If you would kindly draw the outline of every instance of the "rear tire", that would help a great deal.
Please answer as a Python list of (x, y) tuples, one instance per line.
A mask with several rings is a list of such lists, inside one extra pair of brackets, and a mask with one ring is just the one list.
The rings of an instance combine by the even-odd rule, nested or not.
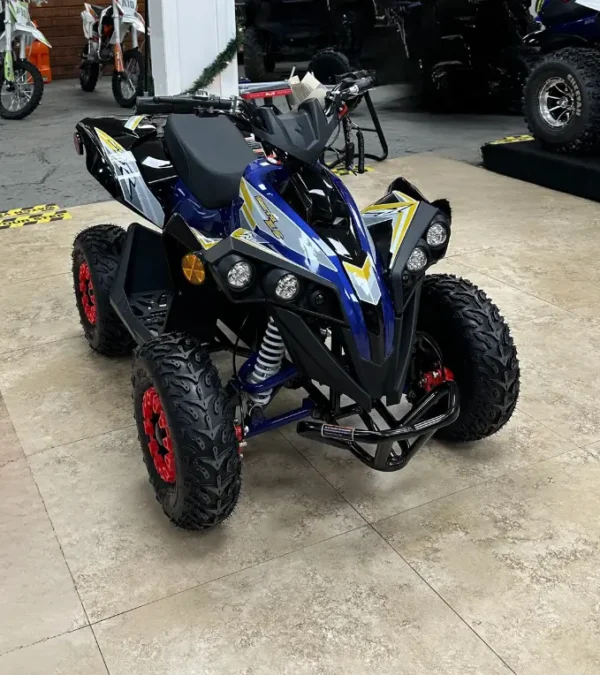
[(97, 225), (84, 230), (75, 239), (72, 256), (73, 262), (73, 278), (76, 301), (86, 339), (92, 349), (106, 356), (122, 356), (130, 353), (134, 344), (134, 340), (110, 304), (110, 292), (116, 276), (126, 236), (125, 230), (115, 225)]
[[(44, 91), (44, 82), (43, 77), (38, 68), (28, 61), (15, 60), (13, 67), (15, 78), (25, 75), (32, 80), (33, 90), (30, 100), (22, 107), (16, 110), (11, 110), (4, 106), (0, 95), (0, 117), (11, 120), (20, 120), (25, 118), (32, 114), (39, 105), (42, 99)], [(6, 84), (3, 67), (0, 63), (0, 92), (2, 92)]]
[(260, 36), (259, 31), (253, 27), (249, 27), (244, 30), (243, 42), (244, 48), (244, 63), (245, 75), (249, 78), (251, 82), (262, 82), (267, 80), (267, 72), (270, 72), (275, 66), (275, 59), (271, 56), (267, 55), (264, 43)]
[[(600, 148), (600, 52), (592, 48), (575, 48), (569, 47), (557, 51), (538, 63), (529, 76), (524, 92), (524, 110), (529, 129), (535, 138), (547, 148), (559, 152), (582, 153), (590, 153)], [(557, 88), (552, 86), (552, 82), (563, 82), (568, 99), (573, 98), (574, 114), (564, 126), (552, 126), (549, 115), (556, 117), (561, 111), (546, 111), (540, 98), (545, 98), (544, 91), (551, 94)], [(557, 104), (558, 99), (548, 99)]]
[(498, 308), (487, 298), (486, 294), (469, 281), (450, 275), (432, 275), (426, 277), (423, 286), (418, 329), (433, 338), (441, 350), (445, 366), (451, 370), (460, 391), (461, 412), (457, 420), (437, 433), (438, 438), (456, 442), (476, 441), (490, 436), (500, 430), (510, 419), (515, 409), (519, 395), (520, 375), (517, 353), (508, 326), (500, 314)]
[[(233, 413), (227, 406), (227, 397), (208, 352), (193, 338), (180, 334), (165, 334), (149, 341), (136, 351), (132, 377), (135, 416), (144, 459), (155, 494), (165, 513), (175, 525), (190, 530), (208, 529), (218, 525), (231, 515), (239, 498), (241, 486), (241, 462), (234, 430)], [(160, 435), (170, 439), (163, 448), (152, 443)], [(148, 400), (154, 400), (153, 417), (149, 419)], [(160, 420), (160, 412), (164, 412), (164, 420)]]
[[(138, 97), (144, 94), (144, 79), (145, 67), (144, 58), (141, 52), (137, 49), (133, 49), (123, 53), (123, 61), (125, 69), (124, 73), (113, 72), (112, 81), (113, 94), (116, 101), (122, 108), (134, 108)], [(138, 75), (137, 83), (134, 81), (135, 91), (129, 95), (123, 92), (123, 83), (127, 81), (126, 76), (126, 72), (128, 68), (128, 64)]]

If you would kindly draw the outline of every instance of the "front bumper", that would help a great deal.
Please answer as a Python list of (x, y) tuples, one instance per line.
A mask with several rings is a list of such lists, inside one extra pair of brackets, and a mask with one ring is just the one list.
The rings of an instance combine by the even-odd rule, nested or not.
[[(438, 430), (455, 422), (460, 413), (459, 390), (455, 382), (448, 380), (423, 396), (401, 420), (396, 420), (383, 404), (376, 405), (376, 410), (391, 428), (380, 430), (368, 412), (361, 414), (361, 418), (368, 428), (364, 429), (339, 425), (333, 417), (325, 423), (302, 421), (297, 426), (297, 434), (319, 442), (349, 450), (364, 463), (376, 470), (390, 472), (402, 469), (416, 453)], [(437, 412), (433, 416), (426, 418), (427, 413), (433, 408), (438, 408), (445, 402), (443, 412)], [(373, 455), (359, 444), (373, 445), (377, 446)], [(393, 447), (397, 444), (400, 453)]]

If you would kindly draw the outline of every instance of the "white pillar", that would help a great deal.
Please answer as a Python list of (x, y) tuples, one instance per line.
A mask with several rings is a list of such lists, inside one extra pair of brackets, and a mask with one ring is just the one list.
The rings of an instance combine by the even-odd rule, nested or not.
[[(204, 68), (212, 63), (217, 55), (222, 52), (236, 32), (235, 13), (235, 0), (148, 0), (150, 13), (152, 66), (156, 95), (177, 95), (188, 89), (202, 72)], [(234, 95), (238, 93), (238, 72), (237, 61), (235, 57), (225, 70), (219, 75), (208, 89), (212, 93), (222, 96)]]

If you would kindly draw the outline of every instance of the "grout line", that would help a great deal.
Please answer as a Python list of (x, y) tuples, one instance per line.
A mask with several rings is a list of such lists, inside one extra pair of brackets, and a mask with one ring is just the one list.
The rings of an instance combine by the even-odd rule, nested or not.
[(152, 600), (137, 606), (97, 620), (90, 623), (90, 627), (100, 624), (115, 618), (138, 610), (177, 596), (184, 593), (195, 590), (212, 583), (223, 580), (254, 568), (260, 567), (282, 558), (296, 554), (313, 547), (319, 546), (336, 538), (345, 536), (353, 532), (370, 527), (369, 523), (365, 523), (346, 531), (336, 534), (319, 541), (310, 543), (293, 550), (287, 551), (269, 558), (227, 573), (209, 580), (204, 581), (190, 587), (163, 597)]
[(78, 334), (80, 335), (74, 335), (69, 337), (61, 338), (48, 342), (40, 343), (0, 353), (0, 359), (20, 352), (24, 352), (42, 348), (51, 345), (57, 344), (57, 343), (69, 340), (76, 340), (85, 339), (84, 335)]
[(516, 671), (494, 650), (491, 646), (452, 606), (416, 569), (399, 551), (376, 530), (371, 525), (371, 527), (381, 539), (418, 577), (450, 610), (490, 651), (494, 654), (513, 675), (517, 675)]
[(71, 441), (62, 444), (56, 445), (36, 451), (25, 456), (26, 459), (40, 455), (48, 451), (61, 448), (65, 448), (80, 442), (89, 440), (110, 434), (119, 432), (136, 427), (135, 422), (128, 425), (114, 429), (107, 430)]
[(28, 644), (13, 648), (5, 652), (0, 652), (0, 660), (5, 656), (49, 641), (54, 639), (75, 633), (81, 630), (85, 630), (87, 628), (91, 628), (91, 625), (85, 625), (76, 628), (53, 635), (40, 639)]
[(278, 430), (280, 435), (286, 442), (290, 446), (294, 449), (306, 464), (310, 467), (338, 494), (367, 525), (369, 522), (341, 492), (328, 480), (308, 458), (304, 456), (298, 447)]
[(38, 281), (48, 279), (52, 279), (61, 276), (66, 276), (71, 274), (70, 269), (65, 272), (57, 273), (49, 275), (45, 275), (40, 277), (36, 277), (20, 279), (16, 279), (9, 282), (3, 285), (2, 289), (3, 291), (10, 290), (11, 287), (27, 283), (33, 281)]

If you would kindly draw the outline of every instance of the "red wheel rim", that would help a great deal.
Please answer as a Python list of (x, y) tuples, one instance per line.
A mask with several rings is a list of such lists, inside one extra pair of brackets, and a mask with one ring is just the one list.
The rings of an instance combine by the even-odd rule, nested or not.
[(87, 321), (92, 325), (96, 325), (97, 315), (97, 310), (94, 289), (89, 266), (85, 261), (79, 266), (79, 287), (82, 305)]
[(165, 483), (176, 483), (176, 468), (172, 437), (160, 398), (154, 387), (150, 386), (144, 393), (142, 403), (142, 410), (145, 433), (148, 439), (148, 449), (152, 457), (156, 471)]

